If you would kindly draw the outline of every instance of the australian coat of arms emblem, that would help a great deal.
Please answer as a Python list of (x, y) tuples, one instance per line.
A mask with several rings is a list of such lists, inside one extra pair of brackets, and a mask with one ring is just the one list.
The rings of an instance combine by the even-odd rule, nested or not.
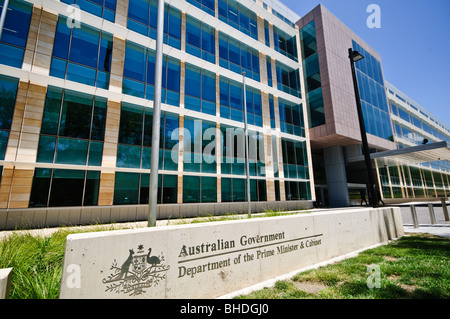
[(127, 259), (119, 266), (115, 258), (110, 269), (112, 273), (102, 280), (103, 283), (107, 285), (105, 292), (112, 292), (128, 294), (131, 296), (139, 295), (146, 292), (145, 289), (158, 285), (161, 280), (166, 280), (166, 272), (171, 267), (163, 264), (165, 260), (163, 255), (151, 255), (152, 250), (150, 247), (146, 253), (142, 244), (137, 247), (137, 252), (135, 253), (133, 249), (129, 249), (129, 254)]

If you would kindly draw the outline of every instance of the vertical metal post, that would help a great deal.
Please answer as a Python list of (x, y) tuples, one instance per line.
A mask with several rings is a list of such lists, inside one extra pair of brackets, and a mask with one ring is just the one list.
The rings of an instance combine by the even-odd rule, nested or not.
[(378, 194), (375, 188), (375, 181), (370, 155), (368, 143), (367, 136), (362, 110), (360, 96), (357, 80), (356, 72), (355, 67), (355, 63), (353, 59), (353, 50), (349, 47), (349, 57), (350, 61), (354, 87), (355, 97), (356, 99), (358, 116), (361, 135), (362, 140), (363, 150), (368, 176), (369, 184), (369, 202), (374, 208), (378, 206)]
[(157, 7), (157, 25), (156, 46), (155, 69), (154, 100), (152, 130), (151, 166), (149, 194), (149, 207), (148, 226), (152, 227), (156, 226), (157, 204), (158, 178), (159, 156), (160, 126), (161, 100), (162, 78), (163, 41), (164, 15), (164, 0), (158, 0)]
[(432, 203), (428, 203), (428, 207), (430, 216), (431, 223), (432, 225), (436, 224), (436, 220), (435, 215), (434, 208)]
[(410, 205), (410, 208), (413, 221), (414, 227), (415, 228), (419, 228), (419, 226), (416, 210), (415, 205)]
[(4, 2), (0, 18), (0, 39), (1, 39), (3, 31), (5, 19), (6, 19), (6, 14), (8, 9), (9, 1), (10, 0), (4, 0)]
[(245, 139), (245, 150), (246, 166), (247, 188), (248, 212), (248, 216), (250, 219), (251, 215), (251, 205), (250, 184), (249, 163), (249, 136), (248, 131), (247, 114), (246, 95), (245, 72), (242, 73), (243, 77), (243, 93), (244, 113), (244, 117)]
[(448, 209), (446, 204), (446, 200), (445, 198), (441, 198), (441, 202), (444, 215), (445, 221), (450, 221), (449, 216)]

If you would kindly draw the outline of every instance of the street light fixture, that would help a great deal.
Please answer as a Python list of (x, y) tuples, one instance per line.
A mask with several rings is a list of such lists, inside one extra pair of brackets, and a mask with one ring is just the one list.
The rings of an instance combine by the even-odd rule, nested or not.
[(378, 195), (375, 188), (375, 181), (369, 149), (364, 121), (361, 104), (360, 96), (355, 67), (355, 62), (362, 60), (365, 57), (357, 51), (355, 51), (349, 48), (349, 56), (351, 67), (352, 72), (355, 95), (357, 107), (360, 128), (363, 148), (363, 152), (365, 160), (369, 183), (369, 202), (374, 208), (378, 206)]

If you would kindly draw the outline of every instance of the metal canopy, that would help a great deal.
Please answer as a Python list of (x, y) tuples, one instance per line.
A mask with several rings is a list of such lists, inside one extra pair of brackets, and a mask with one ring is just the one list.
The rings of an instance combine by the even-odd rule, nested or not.
[[(450, 161), (450, 144), (446, 141), (440, 142), (399, 149), (373, 153), (371, 155), (371, 159), (376, 161), (379, 167), (380, 166), (411, 165), (442, 160)], [(360, 156), (351, 159), (347, 162), (352, 163), (364, 161), (364, 156)]]

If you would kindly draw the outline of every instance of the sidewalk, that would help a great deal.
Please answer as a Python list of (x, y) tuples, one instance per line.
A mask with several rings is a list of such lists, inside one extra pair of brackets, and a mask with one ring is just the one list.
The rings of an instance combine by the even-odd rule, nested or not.
[[(443, 237), (450, 238), (450, 221), (445, 221), (443, 210), (441, 206), (440, 202), (432, 202), (434, 207), (434, 211), (436, 220), (436, 224), (432, 225), (431, 223), (431, 219), (428, 207), (428, 202), (411, 202), (398, 205), (402, 212), (402, 216), (404, 228), (405, 233), (428, 233), (437, 236)], [(414, 228), (413, 223), (410, 207), (410, 205), (415, 205), (416, 209), (417, 217), (419, 224), (419, 228)], [(447, 200), (447, 206), (449, 203)]]
[(404, 229), (405, 233), (426, 233), (441, 237), (450, 238), (450, 224), (437, 224), (433, 225), (419, 225), (419, 228), (414, 228), (413, 225), (404, 225)]

